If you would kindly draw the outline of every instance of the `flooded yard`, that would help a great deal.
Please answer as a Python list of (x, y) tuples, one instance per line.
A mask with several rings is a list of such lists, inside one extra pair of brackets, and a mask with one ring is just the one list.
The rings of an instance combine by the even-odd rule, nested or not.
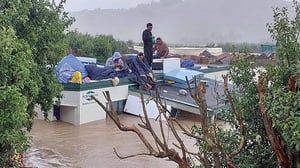
[[(122, 167), (131, 168), (154, 168), (158, 167), (171, 168), (176, 168), (177, 164), (167, 159), (160, 159), (150, 156), (138, 156), (122, 160), (117, 157), (113, 150), (115, 147), (119, 154), (123, 156), (148, 152), (136, 134), (135, 133), (129, 132), (123, 132), (118, 129), (111, 119), (105, 119), (77, 126), (72, 125), (61, 121), (48, 122), (41, 120), (35, 120), (32, 131), (29, 133), (32, 137), (32, 148), (25, 154), (25, 162), (26, 166), (42, 168), (57, 167), (71, 167), (76, 168), (83, 167), (96, 168), (103, 167), (118, 168)], [(193, 114), (185, 112), (179, 114), (178, 118), (185, 126), (190, 128), (191, 126), (199, 121)], [(118, 115), (123, 124), (130, 125), (140, 123), (139, 117), (126, 114)], [(169, 144), (174, 142), (178, 144), (174, 137), (172, 137), (171, 133), (165, 125), (165, 131)], [(181, 132), (181, 135), (187, 145), (192, 149), (194, 144), (194, 140), (188, 137), (185, 137)], [(150, 139), (150, 142), (153, 142), (150, 134), (144, 131), (146, 137)], [(154, 124), (154, 120), (150, 120), (153, 124), (154, 129), (159, 129), (158, 124)]]

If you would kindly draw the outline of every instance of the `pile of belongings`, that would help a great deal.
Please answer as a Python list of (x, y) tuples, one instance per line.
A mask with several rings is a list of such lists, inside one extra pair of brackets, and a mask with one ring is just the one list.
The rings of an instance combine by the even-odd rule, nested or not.
[(111, 79), (115, 80), (113, 84), (116, 84), (116, 81), (118, 81), (116, 74), (112, 68), (106, 67), (102, 67), (98, 66), (95, 64), (89, 64), (85, 65), (78, 59), (72, 54), (68, 54), (70, 55), (65, 56), (58, 64), (56, 67), (56, 76), (60, 83), (80, 83), (88, 82), (91, 80)]

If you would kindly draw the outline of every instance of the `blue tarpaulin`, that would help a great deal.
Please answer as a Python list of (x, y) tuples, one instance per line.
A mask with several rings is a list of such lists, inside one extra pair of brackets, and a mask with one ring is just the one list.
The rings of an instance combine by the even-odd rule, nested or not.
[(96, 58), (86, 57), (76, 57), (81, 63), (86, 64), (97, 64), (97, 59)]
[(187, 88), (187, 86), (186, 77), (187, 77), (189, 84), (190, 82), (191, 87), (194, 87), (194, 83), (193, 81), (194, 77), (200, 79), (204, 77), (204, 73), (198, 71), (182, 68), (178, 69), (176, 69), (167, 73), (164, 74), (164, 79), (169, 80), (171, 80), (175, 82), (172, 86), (183, 88)]
[(82, 79), (83, 79), (88, 76), (88, 72), (86, 70), (84, 66), (73, 54), (70, 54), (66, 56), (57, 64), (56, 69), (56, 76), (60, 82), (65, 83), (66, 83), (72, 78), (73, 74), (75, 71), (79, 71), (81, 74)]
[(66, 56), (58, 63), (58, 65), (56, 67), (56, 73), (59, 73), (62, 66), (67, 63), (74, 71), (79, 71), (81, 74), (83, 79), (88, 76), (88, 72), (86, 70), (84, 66), (85, 65), (81, 63), (79, 59), (77, 59), (74, 55), (70, 54)]
[(181, 63), (181, 68), (190, 68), (194, 67), (194, 61), (192, 60), (182, 60)]

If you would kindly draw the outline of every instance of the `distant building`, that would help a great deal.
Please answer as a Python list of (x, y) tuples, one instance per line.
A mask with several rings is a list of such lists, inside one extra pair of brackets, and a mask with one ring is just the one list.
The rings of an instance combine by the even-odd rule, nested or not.
[(275, 55), (275, 53), (273, 52), (265, 52), (261, 54), (258, 58), (259, 59), (273, 59)]
[(277, 46), (273, 45), (262, 44), (261, 47), (261, 53), (259, 57), (258, 55), (258, 59), (273, 59), (275, 56), (276, 51), (276, 47)]
[(256, 61), (256, 65), (259, 66), (263, 66), (268, 63), (273, 63), (271, 62), (275, 59), (276, 47), (275, 45), (262, 44), (261, 47), (261, 51), (260, 55), (255, 58), (257, 58)]
[[(207, 51), (213, 55), (217, 56), (222, 54), (223, 53), (223, 49), (222, 48), (218, 48), (202, 47), (198, 48), (192, 47), (169, 47), (169, 51), (170, 55), (198, 55), (206, 50)], [(143, 47), (141, 46), (134, 46), (134, 50), (143, 52)]]
[(210, 51), (204, 50), (200, 55), (200, 56), (204, 56), (208, 58), (209, 58), (216, 57), (209, 52)]
[(262, 44), (261, 47), (261, 53), (268, 53), (266, 52), (270, 53), (269, 52), (275, 53), (276, 51), (276, 46), (274, 45)]

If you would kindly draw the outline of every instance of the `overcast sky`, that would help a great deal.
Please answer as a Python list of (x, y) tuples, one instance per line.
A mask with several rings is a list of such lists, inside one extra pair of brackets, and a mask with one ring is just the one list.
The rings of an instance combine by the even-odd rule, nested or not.
[[(148, 4), (152, 2), (153, 1), (160, 1), (158, 0), (66, 0), (65, 9), (66, 11), (71, 12), (78, 11), (86, 9), (92, 10), (97, 8), (106, 9), (124, 9), (136, 7), (139, 4)], [(286, 1), (293, 1), (291, 0), (283, 0)], [(55, 0), (57, 2), (61, 0)]]
[[(152, 2), (153, 1), (160, 1), (158, 0), (68, 0), (66, 1), (65, 10), (69, 12), (78, 11), (86, 9), (92, 10), (96, 8), (107, 9), (125, 9), (129, 8), (136, 7), (137, 4), (148, 4)], [(60, 0), (56, 0), (57, 2)]]

